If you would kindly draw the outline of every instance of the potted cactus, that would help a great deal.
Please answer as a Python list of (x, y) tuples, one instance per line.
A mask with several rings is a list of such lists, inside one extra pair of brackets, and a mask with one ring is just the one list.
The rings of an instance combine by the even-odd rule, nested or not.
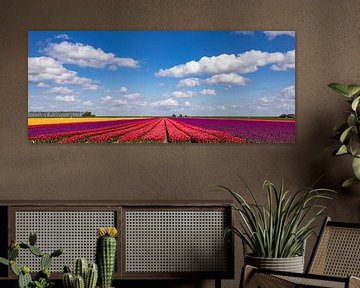
[(116, 237), (118, 233), (117, 229), (114, 227), (101, 227), (97, 229), (98, 240), (97, 238), (96, 259), (99, 270), (99, 288), (111, 288), (112, 277), (114, 270), (116, 255), (116, 248), (117, 244)]
[(83, 258), (79, 258), (75, 261), (74, 265), (73, 274), (71, 271), (70, 267), (66, 266), (64, 267), (63, 280), (63, 288), (95, 288), (97, 283), (98, 275), (98, 269), (97, 264), (92, 262), (88, 263), (87, 259)]
[[(36, 246), (37, 238), (36, 233), (30, 233), (29, 239), (29, 243), (20, 242), (20, 243), (12, 242), (8, 254), (8, 259), (0, 257), (0, 263), (6, 265), (10, 266), (11, 271), (18, 277), (18, 288), (48, 288), (53, 286), (54, 284), (50, 279), (50, 266), (54, 257), (57, 257), (63, 254), (63, 249), (58, 249), (51, 253), (47, 253), (43, 252), (40, 248)], [(25, 265), (20, 267), (16, 262), (20, 249), (25, 249), (34, 255), (41, 258), (40, 263), (41, 269), (35, 276), (34, 281), (31, 276), (29, 267)]]

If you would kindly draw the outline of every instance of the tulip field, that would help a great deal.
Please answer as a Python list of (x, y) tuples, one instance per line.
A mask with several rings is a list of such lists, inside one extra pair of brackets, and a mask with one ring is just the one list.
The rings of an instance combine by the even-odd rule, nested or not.
[[(28, 132), (28, 140), (32, 143), (185, 143), (236, 143), (240, 144), (259, 143), (295, 143), (295, 121), (278, 119), (273, 120), (265, 119), (219, 118), (208, 118), (194, 117), (182, 118), (160, 117), (154, 117), (150, 118), (112, 118), (108, 120), (106, 118), (98, 119), (88, 119), (72, 121), (59, 121), (59, 123), (46, 122), (32, 125), (29, 121)], [(33, 123), (39, 123), (34, 120)]]

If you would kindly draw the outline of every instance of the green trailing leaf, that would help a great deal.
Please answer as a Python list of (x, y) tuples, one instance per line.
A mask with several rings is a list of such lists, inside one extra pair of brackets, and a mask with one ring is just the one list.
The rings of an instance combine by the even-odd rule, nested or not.
[(360, 91), (360, 85), (348, 85), (347, 88), (347, 90), (350, 96), (357, 96), (358, 93), (359, 95)]
[(343, 155), (348, 153), (347, 147), (346, 145), (342, 145), (338, 150), (336, 153), (336, 155)]
[(356, 124), (356, 117), (355, 115), (351, 113), (351, 115), (350, 113), (347, 119), (347, 124), (349, 127), (357, 125)]
[(360, 157), (360, 140), (358, 135), (355, 134), (350, 137), (350, 138), (347, 145), (347, 148), (350, 154), (355, 157)]
[(354, 177), (348, 179), (342, 183), (342, 187), (347, 188), (353, 185), (358, 184), (360, 183), (360, 180), (358, 178)]
[(356, 177), (356, 178), (360, 180), (360, 158), (355, 157), (353, 160), (352, 165), (353, 170)]
[(341, 143), (345, 143), (344, 142), (346, 139), (350, 131), (352, 130), (353, 126), (352, 126), (350, 127), (349, 127), (341, 134), (340, 139)]
[(346, 180), (342, 185), (342, 187), (348, 187), (355, 184), (360, 183), (355, 179), (360, 179), (360, 160), (356, 160), (360, 157), (360, 117), (358, 114), (358, 108), (360, 100), (360, 85), (346, 85), (339, 83), (332, 83), (328, 85), (328, 86), (335, 91), (340, 94), (349, 98), (345, 101), (351, 105), (351, 111), (347, 111), (348, 114), (346, 123), (338, 126), (334, 128), (335, 131), (341, 134), (333, 135), (339, 139), (342, 145), (340, 147), (333, 155), (342, 155), (349, 154), (354, 157), (352, 164), (354, 175), (357, 177), (352, 177)]
[(351, 96), (347, 88), (347, 86), (340, 83), (332, 83), (327, 86), (343, 96), (347, 97), (351, 97)]
[(356, 111), (357, 108), (360, 100), (360, 96), (359, 96), (355, 98), (352, 102), (351, 106), (352, 110)]

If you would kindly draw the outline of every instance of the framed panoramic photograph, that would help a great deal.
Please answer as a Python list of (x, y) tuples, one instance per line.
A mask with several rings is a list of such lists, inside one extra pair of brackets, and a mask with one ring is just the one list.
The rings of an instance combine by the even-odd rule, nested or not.
[(295, 31), (29, 31), (28, 36), (28, 142), (33, 143), (235, 143), (240, 144), (263, 143), (295, 143), (296, 134), (295, 117)]

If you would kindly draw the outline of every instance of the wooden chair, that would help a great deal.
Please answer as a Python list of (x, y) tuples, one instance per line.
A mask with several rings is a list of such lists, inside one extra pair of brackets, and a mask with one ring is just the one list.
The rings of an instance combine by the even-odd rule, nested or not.
[(360, 224), (344, 223), (331, 221), (331, 218), (326, 218), (323, 225), (305, 274), (286, 272), (282, 272), (260, 269), (247, 265), (243, 268), (240, 287), (244, 288), (248, 288), (301, 287), (319, 287), (342, 288), (353, 288), (360, 287), (360, 248)]

